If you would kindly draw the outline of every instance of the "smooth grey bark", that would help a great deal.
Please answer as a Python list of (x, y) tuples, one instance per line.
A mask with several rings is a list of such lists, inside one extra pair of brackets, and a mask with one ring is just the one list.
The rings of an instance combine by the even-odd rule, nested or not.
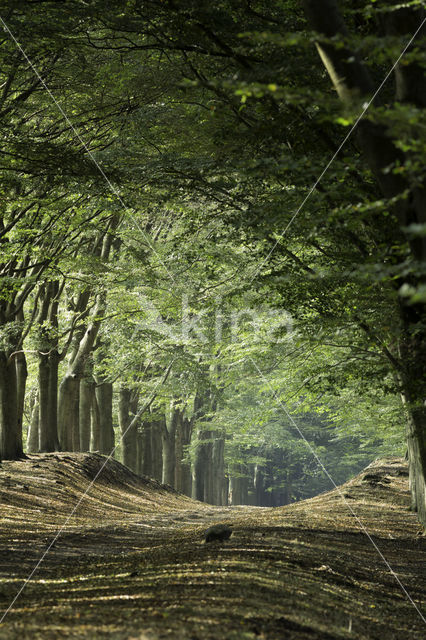
[(175, 440), (175, 463), (174, 486), (177, 491), (182, 492), (183, 476), (183, 414), (182, 410), (179, 414), (176, 427)]
[[(41, 405), (42, 417), (41, 422), (45, 427), (47, 416), (46, 416), (49, 399), (48, 400), (49, 378), (49, 366), (47, 356), (39, 355), (38, 378), (38, 386), (39, 404)], [(44, 429), (39, 430), (39, 438)], [(39, 440), (38, 449), (40, 450), (41, 443)], [(40, 421), (40, 408), (39, 410), (39, 423)]]
[(99, 409), (100, 428), (99, 451), (103, 454), (109, 455), (114, 448), (114, 442), (115, 438), (113, 426), (113, 414), (112, 410), (113, 388), (112, 382), (104, 381), (100, 382), (101, 378), (98, 378), (95, 390), (96, 397)]
[[(195, 436), (196, 440), (194, 457), (192, 467), (192, 490), (191, 494), (194, 499), (205, 502), (213, 503), (213, 470), (212, 463), (213, 439), (211, 431), (203, 425), (199, 425), (196, 429)], [(194, 401), (194, 423), (205, 415), (207, 403), (210, 401), (210, 397), (200, 394), (196, 394)]]
[(59, 282), (54, 281), (43, 284), (39, 289), (40, 309), (37, 317), (38, 335), (38, 357), (39, 361), (38, 378), (40, 408), (39, 413), (39, 452), (51, 452), (59, 449), (57, 417), (58, 370), (60, 358), (58, 351), (58, 339), (57, 334), (58, 320), (57, 316), (58, 310)]
[(139, 390), (136, 388), (132, 390), (130, 402), (130, 416), (133, 420), (129, 425), (129, 431), (134, 430), (134, 454), (135, 458), (133, 471), (141, 475), (143, 452), (142, 447), (143, 441), (141, 429), (141, 418), (138, 414), (139, 402)]
[(241, 486), (239, 482), (239, 478), (235, 476), (231, 475), (229, 483), (229, 502), (231, 506), (242, 504), (241, 491)]
[(195, 452), (192, 467), (192, 486), (191, 497), (195, 500), (204, 501), (204, 458), (203, 460), (204, 450), (200, 441), (200, 433), (197, 429), (196, 438)]
[(291, 504), (292, 500), (292, 480), (293, 480), (292, 476), (288, 470), (285, 475), (285, 485), (283, 489), (282, 496), (282, 500), (281, 504), (284, 505)]
[(139, 435), (139, 451), (138, 455), (140, 460), (140, 470), (141, 474), (150, 477), (154, 477), (153, 464), (152, 439), (152, 423), (144, 423), (142, 427), (141, 432)]
[(46, 423), (44, 427), (40, 432), (40, 451), (56, 451), (60, 449), (58, 433), (58, 380), (59, 376), (58, 372), (59, 368), (60, 356), (57, 350), (53, 349), (48, 357), (49, 374), (48, 387), (48, 401), (46, 415)]
[(23, 436), (23, 419), (25, 399), (26, 382), (28, 374), (26, 358), (24, 352), (21, 352), (16, 355), (15, 362), (16, 369), (17, 391), (16, 389), (17, 397), (17, 415), (16, 438), (16, 449), (22, 448)]
[(96, 383), (95, 392), (99, 408), (100, 422), (100, 452), (108, 456), (113, 451), (115, 442), (115, 435), (113, 425), (113, 410), (112, 406), (113, 398), (113, 385), (106, 376), (103, 371), (104, 360), (108, 349), (108, 344), (103, 337), (98, 336), (97, 342), (94, 346), (94, 358), (98, 371), (96, 375)]
[(26, 376), (27, 378), (26, 363), (21, 344), (23, 316), (22, 310), (16, 309), (16, 305), (12, 304), (9, 312), (0, 301), (0, 324), (5, 331), (4, 340), (9, 342), (0, 352), (0, 459), (7, 459), (14, 460), (23, 457), (22, 425)]
[(204, 449), (204, 502), (211, 504), (214, 504), (213, 497), (214, 478), (213, 467), (213, 435), (211, 431), (204, 431), (203, 436), (204, 441), (202, 445)]
[(38, 399), (36, 399), (32, 408), (29, 426), (28, 428), (27, 439), (26, 445), (28, 453), (37, 453), (39, 450), (39, 404)]
[(143, 475), (143, 434), (139, 427), (136, 436), (136, 465), (135, 472), (139, 475)]
[[(16, 289), (5, 284), (3, 295), (0, 301), (0, 325), (2, 332), (2, 342), (0, 349), (0, 458), (15, 460), (23, 457), (22, 427), (23, 409), (23, 399), (26, 375), (25, 369), (16, 364), (16, 358), (20, 357), (22, 350), (24, 317), (23, 308), (26, 300), (35, 286), (35, 280), (41, 273), (43, 269), (38, 265), (26, 272), (29, 277), (22, 283), (22, 287)], [(10, 283), (19, 273), (19, 281), (22, 282), (21, 268), (28, 268), (30, 260), (28, 256), (21, 261), (18, 268), (18, 260), (12, 259), (6, 264), (1, 264), (2, 274), (9, 277)], [(4, 229), (2, 220), (0, 218), (0, 229)]]
[(191, 473), (191, 466), (189, 461), (187, 458), (186, 450), (191, 441), (192, 427), (192, 421), (188, 417), (184, 415), (184, 411), (180, 411), (179, 413), (176, 431), (176, 454), (175, 477), (175, 488), (182, 493), (191, 497), (191, 486), (192, 482)]
[(86, 377), (80, 380), (79, 397), (79, 421), (80, 443), (81, 452), (88, 452), (90, 449), (91, 427), (92, 411), (92, 406), (94, 401), (95, 387), (95, 382), (92, 376)]
[(162, 434), (164, 426), (163, 425), (163, 418), (162, 420), (158, 420), (151, 423), (151, 444), (152, 466), (152, 477), (161, 482), (162, 480), (163, 463), (162, 458)]
[(58, 407), (57, 402), (58, 374), (59, 362), (60, 358), (57, 351), (55, 349), (47, 355), (39, 355), (39, 374), (38, 374), (40, 406), (39, 447), (39, 452), (50, 452), (60, 450), (57, 423)]
[[(409, 392), (405, 391), (402, 394), (403, 405), (406, 411), (406, 433), (409, 469), (409, 484), (411, 495), (411, 509), (418, 512), (419, 518), (422, 524), (426, 526), (426, 489), (424, 479), (426, 475), (419, 472), (423, 467), (425, 453), (422, 449), (422, 434), (419, 435), (419, 424), (420, 426), (424, 417), (421, 415), (417, 417), (415, 404), (410, 397)], [(419, 406), (418, 412), (423, 415), (423, 409)], [(405, 385), (406, 390), (409, 385)]]
[(69, 372), (62, 380), (59, 389), (59, 409), (58, 416), (60, 444), (62, 451), (80, 451), (79, 422), (79, 394), (80, 376), (76, 373)]
[(227, 506), (229, 505), (229, 477), (225, 476), (222, 487), (222, 505)]
[(248, 478), (245, 474), (245, 470), (243, 465), (233, 465), (230, 477), (230, 497), (229, 501), (231, 505), (244, 505), (248, 504)]
[(195, 451), (192, 468), (192, 498), (204, 502), (208, 502), (212, 495), (211, 462), (211, 444), (208, 440), (208, 432), (202, 428), (197, 428), (195, 436), (196, 438)]
[(176, 451), (176, 432), (178, 427), (178, 423), (181, 418), (181, 413), (172, 400), (168, 419), (164, 419), (162, 423), (162, 445), (163, 459), (162, 482), (175, 488)]
[(216, 505), (223, 505), (224, 485), (225, 476), (224, 471), (225, 466), (224, 462), (225, 440), (223, 436), (220, 432), (215, 432), (212, 450), (212, 472), (213, 476), (212, 489), (212, 503)]
[(100, 413), (95, 392), (93, 395), (91, 409), (91, 424), (90, 447), (90, 451), (100, 451)]
[(263, 468), (260, 465), (256, 464), (254, 470), (254, 478), (253, 478), (255, 494), (255, 504), (259, 506), (265, 506), (266, 501), (265, 497), (264, 472)]
[(190, 444), (193, 430), (193, 421), (184, 415), (181, 423), (182, 433), (182, 447), (181, 470), (181, 492), (190, 497), (191, 495), (192, 484), (191, 465), (187, 455), (187, 448)]
[(253, 464), (249, 464), (248, 467), (249, 467), (248, 490), (248, 500), (247, 504), (253, 506), (257, 506), (256, 499), (256, 494), (254, 485), (255, 465)]
[(18, 403), (17, 384), (16, 367), (14, 357), (10, 358), (8, 352), (1, 351), (0, 354), (0, 459), (17, 459), (22, 456), (23, 452), (22, 447), (19, 443), (17, 438), (18, 430)]
[[(426, 332), (424, 321), (426, 310), (424, 303), (414, 303), (401, 296), (400, 301), (401, 334), (399, 362), (391, 361), (399, 377), (408, 417), (407, 426), (407, 439), (412, 497), (420, 522), (426, 527)], [(364, 118), (357, 127), (357, 137), (358, 143), (385, 197), (396, 199), (393, 209), (399, 224), (398, 231), (400, 238), (408, 242), (414, 260), (426, 264), (426, 237), (407, 238), (403, 230), (412, 223), (424, 225), (426, 221), (426, 184), (422, 176), (417, 184), (410, 184), (401, 174), (397, 175), (383, 169), (397, 162), (403, 163), (406, 159), (402, 151), (397, 148), (384, 127)], [(360, 98), (371, 97), (373, 90), (373, 83), (366, 68), (354, 52), (318, 39), (317, 46), (320, 56), (340, 97), (346, 104), (353, 105)], [(396, 92), (395, 99), (423, 109), (426, 105), (426, 76), (424, 67), (415, 62), (407, 64), (403, 61), (397, 65), (395, 72)], [(313, 29), (328, 38), (348, 35), (347, 31), (335, 0), (304, 0), (306, 14)], [(387, 34), (412, 36), (420, 26), (426, 14), (424, 9), (403, 7), (389, 13), (382, 18), (383, 26)], [(425, 50), (426, 46), (426, 27), (424, 24), (413, 45)], [(426, 284), (425, 276), (411, 276), (410, 284), (416, 286)], [(399, 197), (405, 192), (409, 193), (408, 197)]]
[(213, 465), (213, 455), (214, 439), (211, 431), (199, 427), (196, 432), (196, 439), (197, 439), (192, 469), (192, 498), (211, 504), (216, 504), (214, 501), (214, 485), (215, 479)]
[(121, 386), (119, 392), (118, 418), (122, 442), (122, 451), (123, 463), (132, 470), (137, 473), (141, 473), (141, 456), (142, 458), (141, 442), (139, 442), (138, 423), (133, 419), (137, 412), (137, 395), (134, 390)]

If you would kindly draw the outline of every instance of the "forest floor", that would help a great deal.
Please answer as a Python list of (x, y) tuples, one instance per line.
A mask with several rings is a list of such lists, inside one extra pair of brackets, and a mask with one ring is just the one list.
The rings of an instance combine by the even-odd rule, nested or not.
[[(109, 461), (85, 497), (78, 503), (106, 459), (97, 454), (34, 454), (21, 461), (0, 464), (0, 611), (0, 640), (51, 639), (219, 640), (322, 639), (409, 640), (426, 638), (425, 611), (421, 604), (426, 592), (426, 540), (409, 505), (407, 467), (400, 458), (378, 460), (341, 488), (293, 505), (274, 509), (250, 507), (222, 508), (195, 502), (154, 481), (137, 477), (114, 460)], [(233, 535), (225, 542), (204, 543), (204, 529), (216, 522), (233, 524)]]

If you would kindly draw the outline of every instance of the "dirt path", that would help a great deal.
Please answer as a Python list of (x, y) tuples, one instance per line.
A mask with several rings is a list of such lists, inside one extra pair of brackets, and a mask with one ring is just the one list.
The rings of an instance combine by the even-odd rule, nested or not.
[[(341, 488), (343, 496), (337, 490), (288, 507), (270, 510), (251, 507), (219, 508), (194, 502), (154, 482), (137, 478), (118, 463), (111, 460), (79, 506), (1, 624), (0, 640), (64, 638), (154, 640), (165, 638), (194, 640), (323, 639), (408, 640), (426, 637), (426, 625), (419, 612), (425, 593), (425, 542), (415, 516), (408, 510), (407, 469), (399, 458), (377, 462)], [(52, 454), (35, 456), (19, 462), (3, 462), (0, 468), (0, 609), (5, 611), (103, 463), (103, 458), (94, 454)], [(225, 543), (203, 543), (203, 531), (214, 522), (233, 523), (233, 535)], [(373, 541), (399, 578), (402, 588), (374, 546)], [(361, 530), (356, 513), (371, 534), (371, 540)]]

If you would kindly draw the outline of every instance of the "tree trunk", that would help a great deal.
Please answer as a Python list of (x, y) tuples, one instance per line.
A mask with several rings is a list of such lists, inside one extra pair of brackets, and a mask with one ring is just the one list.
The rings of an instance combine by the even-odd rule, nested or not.
[[(426, 488), (425, 484), (426, 472), (426, 417), (425, 394), (423, 390), (426, 378), (426, 337), (421, 336), (423, 332), (419, 330), (417, 334), (406, 341), (401, 348), (401, 354), (403, 358), (404, 368), (402, 375), (402, 396), (407, 418), (406, 426), (410, 487), (412, 498), (412, 509), (417, 511), (420, 522), (426, 526)], [(416, 310), (411, 308), (412, 313)]]
[(162, 442), (163, 420), (155, 421), (151, 424), (151, 441), (152, 463), (152, 477), (161, 482), (162, 480), (162, 472), (163, 468), (162, 455)]
[[(38, 377), (38, 392), (40, 409), (39, 412), (39, 441), (38, 448), (41, 450), (43, 436), (41, 435), (46, 431), (49, 397), (49, 369), (48, 356), (46, 355), (39, 354)], [(42, 426), (40, 430), (40, 422)]]
[(91, 430), (90, 447), (90, 451), (100, 451), (100, 414), (96, 394), (94, 393), (92, 398), (91, 415)]
[(49, 402), (47, 416), (48, 423), (46, 436), (48, 441), (44, 444), (44, 447), (54, 450), (59, 450), (58, 425), (58, 372), (60, 357), (56, 348), (51, 351), (49, 358)]
[(23, 419), (25, 399), (26, 382), (28, 374), (26, 359), (25, 354), (22, 352), (16, 355), (15, 363), (16, 367), (17, 389), (17, 421), (16, 444), (17, 450), (22, 449), (23, 437)]
[(409, 486), (411, 494), (411, 511), (418, 511), (418, 505), (423, 504), (425, 500), (424, 493), (424, 484), (421, 477), (418, 477), (417, 470), (422, 464), (422, 457), (418, 445), (418, 440), (415, 436), (416, 427), (410, 410), (405, 395), (403, 395), (403, 402), (406, 408), (407, 417), (406, 420), (406, 429), (407, 445), (409, 469)]
[(264, 479), (264, 475), (262, 467), (256, 463), (254, 473), (255, 504), (258, 506), (265, 506), (265, 496)]
[(182, 492), (183, 476), (183, 419), (183, 412), (179, 412), (178, 421), (177, 420), (175, 439), (175, 469), (174, 486), (177, 491)]
[(154, 477), (153, 464), (153, 459), (152, 442), (153, 438), (152, 433), (152, 423), (147, 423), (143, 425), (142, 431), (140, 435), (140, 450), (139, 448), (140, 464), (141, 474), (150, 477)]
[(52, 350), (49, 354), (39, 353), (39, 368), (38, 377), (39, 395), (40, 413), (39, 418), (40, 422), (39, 427), (39, 452), (49, 452), (56, 451), (60, 449), (58, 434), (58, 375), (59, 355), (56, 349)]
[(176, 456), (175, 479), (175, 488), (182, 493), (190, 497), (192, 480), (191, 475), (191, 466), (189, 461), (187, 458), (187, 453), (186, 449), (190, 443), (192, 431), (192, 421), (185, 416), (183, 411), (179, 411), (176, 433)]
[(241, 487), (240, 478), (231, 475), (230, 480), (230, 496), (229, 501), (232, 506), (236, 506), (237, 505), (242, 504), (242, 500)]
[(224, 506), (228, 506), (229, 504), (229, 477), (225, 475), (222, 486), (222, 505)]
[(189, 459), (188, 460), (187, 448), (190, 444), (193, 430), (193, 421), (183, 416), (181, 427), (182, 429), (182, 448), (181, 471), (181, 490), (184, 495), (191, 496), (192, 483), (191, 466)]
[(204, 501), (205, 493), (205, 448), (202, 441), (202, 431), (198, 428), (196, 435), (197, 442), (196, 443), (195, 454), (192, 467), (192, 498), (199, 501)]
[(212, 432), (200, 428), (197, 432), (197, 441), (195, 454), (195, 458), (193, 464), (192, 487), (192, 497), (197, 500), (211, 504), (215, 504), (214, 499), (214, 492), (213, 453), (213, 445)]
[(82, 452), (88, 452), (90, 449), (91, 427), (92, 411), (92, 406), (94, 401), (95, 387), (95, 382), (93, 377), (85, 377), (80, 381), (79, 396), (79, 420), (80, 442), (80, 447)]
[(204, 447), (204, 496), (203, 501), (210, 504), (214, 504), (214, 492), (213, 453), (213, 432), (209, 430), (210, 431), (204, 431), (203, 438), (205, 441), (202, 446)]
[(230, 505), (244, 505), (248, 504), (248, 479), (245, 466), (241, 464), (234, 464), (230, 479)]
[(14, 358), (10, 358), (8, 353), (4, 351), (0, 353), (0, 455), (0, 459), (18, 459), (23, 456), (22, 440), (19, 444), (18, 437), (19, 430), (18, 428), (19, 414), (16, 366)]
[(60, 445), (62, 451), (80, 451), (79, 426), (79, 394), (80, 378), (75, 374), (67, 374), (63, 379), (59, 388), (59, 417), (58, 415)]
[(99, 383), (100, 378), (98, 378), (98, 382), (95, 391), (99, 409), (100, 423), (100, 440), (99, 444), (101, 453), (107, 455), (111, 454), (114, 448), (114, 444), (115, 436), (113, 426), (112, 406), (113, 392), (113, 387), (112, 383), (104, 381)]
[(58, 281), (49, 281), (40, 286), (39, 292), (40, 308), (37, 318), (38, 338), (38, 353), (39, 365), (38, 370), (39, 402), (40, 406), (39, 417), (39, 452), (51, 452), (59, 449), (57, 404), (58, 384), (58, 371), (59, 361), (57, 329), (58, 325), (58, 300), (60, 287)]
[(141, 431), (139, 426), (138, 428), (136, 438), (136, 465), (135, 472), (139, 475), (143, 475), (143, 459), (144, 453), (143, 449), (144, 441), (143, 433)]
[(31, 416), (28, 431), (26, 444), (28, 453), (37, 453), (39, 450), (39, 404), (38, 399), (36, 399), (32, 408)]
[[(192, 497), (197, 500), (210, 503), (213, 503), (213, 481), (212, 458), (213, 445), (211, 432), (201, 425), (196, 432), (196, 441), (195, 454), (192, 467)], [(205, 415), (205, 407), (209, 399), (197, 393), (194, 400), (194, 422)]]
[(181, 419), (180, 410), (176, 408), (173, 403), (170, 410), (169, 420), (164, 419), (162, 433), (163, 468), (162, 477), (163, 484), (167, 484), (173, 487), (175, 486), (176, 445), (176, 432), (179, 420)]
[(119, 423), (122, 441), (122, 448), (123, 464), (137, 473), (140, 472), (140, 466), (139, 459), (142, 453), (138, 447), (138, 426), (135, 422), (129, 429), (129, 426), (134, 416), (134, 412), (135, 406), (131, 407), (132, 395), (132, 391), (125, 387), (121, 387), (119, 393), (119, 404), (118, 411)]
[(248, 467), (249, 467), (248, 490), (247, 504), (253, 506), (257, 506), (256, 499), (256, 493), (254, 484), (255, 468), (255, 464), (249, 464)]
[(225, 477), (224, 470), (224, 459), (225, 441), (223, 435), (218, 432), (215, 432), (215, 436), (213, 444), (212, 455), (212, 467), (213, 481), (212, 494), (213, 504), (218, 505), (223, 505), (223, 486)]

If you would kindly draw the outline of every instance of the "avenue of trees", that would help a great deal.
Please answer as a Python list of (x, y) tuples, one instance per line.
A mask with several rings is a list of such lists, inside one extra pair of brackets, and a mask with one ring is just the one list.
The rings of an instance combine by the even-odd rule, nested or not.
[(331, 488), (320, 461), (338, 483), (381, 454), (408, 454), (412, 507), (426, 525), (426, 237), (425, 32), (423, 3), (374, 0), (220, 0), (216, 2), (189, 0), (108, 1), (4, 0), (1, 4), (0, 120), (2, 133), (0, 172), (0, 458), (17, 460), (27, 452), (88, 451), (112, 452), (135, 472), (150, 475), (198, 499), (217, 504), (280, 505)]

